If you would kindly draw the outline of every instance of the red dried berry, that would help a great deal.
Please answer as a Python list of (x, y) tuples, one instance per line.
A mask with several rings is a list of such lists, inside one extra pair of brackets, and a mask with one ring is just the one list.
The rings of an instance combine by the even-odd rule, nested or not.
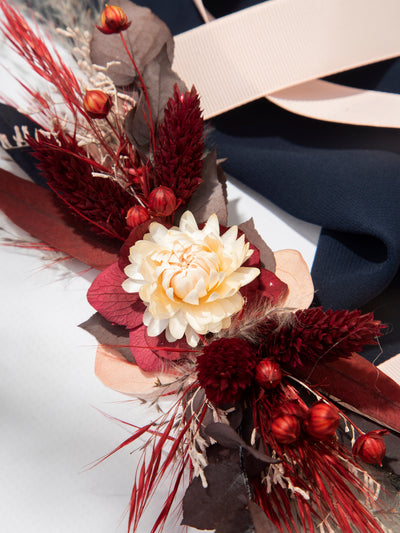
[(131, 23), (128, 19), (126, 14), (122, 8), (118, 6), (112, 5), (106, 5), (106, 6), (102, 13), (101, 18), (101, 26), (96, 27), (103, 33), (108, 34), (119, 33), (129, 27)]
[(85, 95), (83, 101), (83, 106), (85, 110), (90, 117), (94, 119), (101, 119), (105, 118), (108, 114), (112, 106), (112, 100), (111, 96), (104, 92), (100, 90), (95, 89), (93, 90), (88, 90)]
[(272, 389), (276, 387), (280, 384), (282, 377), (282, 373), (281, 369), (279, 365), (275, 360), (271, 359), (264, 359), (258, 364), (256, 368), (255, 379), (257, 383), (265, 389)]
[(271, 425), (271, 431), (275, 439), (280, 443), (285, 444), (289, 444), (295, 442), (298, 438), (300, 434), (301, 428), (300, 421), (296, 416), (283, 414), (274, 418)]
[(300, 404), (298, 400), (294, 400), (290, 401), (285, 401), (278, 409), (275, 416), (287, 415), (291, 415), (303, 420), (306, 418), (308, 411), (307, 407)]
[(148, 210), (144, 207), (140, 205), (136, 205), (131, 207), (128, 212), (126, 217), (127, 225), (132, 228), (134, 228), (147, 221), (150, 217)]
[(312, 437), (319, 440), (326, 440), (334, 436), (340, 422), (340, 418), (338, 409), (332, 405), (321, 401), (319, 401), (309, 409), (308, 416), (304, 423), (304, 427), (307, 433)]
[(358, 456), (365, 462), (369, 464), (377, 464), (382, 466), (382, 461), (386, 452), (386, 447), (382, 436), (390, 433), (386, 430), (375, 430), (358, 437), (355, 443), (352, 450), (354, 456)]
[(148, 200), (149, 209), (159, 216), (169, 216), (176, 210), (177, 206), (177, 202), (176, 197), (174, 193), (169, 187), (163, 186), (159, 186), (151, 191)]

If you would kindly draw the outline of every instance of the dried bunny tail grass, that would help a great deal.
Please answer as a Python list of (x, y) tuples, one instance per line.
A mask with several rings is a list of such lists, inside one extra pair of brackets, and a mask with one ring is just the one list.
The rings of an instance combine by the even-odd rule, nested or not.
[(95, 22), (98, 18), (104, 6), (103, 0), (65, 0), (61, 2), (58, 0), (29, 0), (29, 3), (24, 0), (15, 0), (14, 4), (18, 6), (22, 11), (33, 13), (39, 22), (43, 21), (49, 29), (53, 28), (71, 26), (71, 27), (78, 26), (83, 29), (91, 30)]
[(260, 298), (246, 304), (239, 313), (232, 318), (230, 326), (215, 336), (215, 338), (223, 338), (238, 337), (247, 340), (248, 342), (257, 344), (261, 342), (263, 333), (262, 328), (266, 321), (274, 321), (274, 331), (279, 331), (281, 328), (294, 326), (296, 320), (291, 308), (280, 307), (271, 304), (269, 300), (265, 298)]

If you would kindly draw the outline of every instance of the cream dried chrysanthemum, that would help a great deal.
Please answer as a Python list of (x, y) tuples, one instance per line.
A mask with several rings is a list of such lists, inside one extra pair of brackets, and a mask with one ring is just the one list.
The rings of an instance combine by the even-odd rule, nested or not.
[(244, 301), (239, 289), (254, 280), (260, 273), (259, 269), (240, 266), (253, 254), (243, 235), (237, 239), (238, 230), (237, 226), (232, 226), (221, 236), (217, 215), (211, 215), (203, 229), (199, 229), (192, 213), (188, 211), (182, 215), (179, 227), (167, 228), (155, 222), (150, 225), (148, 233), (130, 249), (130, 264), (124, 270), (128, 277), (122, 285), (124, 290), (130, 293), (137, 292), (147, 307), (143, 317), (149, 336), (157, 336), (164, 330), (169, 343), (185, 336), (190, 346), (197, 346), (199, 339), (198, 334), (216, 333), (230, 326), (231, 317), (242, 308)]

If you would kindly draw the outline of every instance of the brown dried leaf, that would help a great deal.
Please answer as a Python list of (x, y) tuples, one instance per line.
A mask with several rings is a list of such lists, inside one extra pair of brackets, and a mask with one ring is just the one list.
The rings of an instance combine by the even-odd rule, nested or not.
[[(141, 73), (146, 66), (157, 57), (161, 50), (165, 45), (170, 66), (173, 58), (174, 45), (172, 35), (166, 24), (147, 8), (139, 6), (127, 0), (113, 0), (113, 5), (118, 5), (124, 10), (131, 24), (129, 28), (124, 31), (124, 36), (138, 68)], [(108, 62), (118, 60), (120, 64), (111, 66), (107, 73), (117, 86), (127, 86), (131, 84), (136, 76), (134, 68), (124, 48), (119, 34), (105, 35), (95, 28), (91, 44), (91, 59), (94, 64), (106, 66)]]
[[(176, 83), (182, 93), (186, 91), (186, 85), (171, 68), (167, 47), (165, 45), (156, 57), (146, 65), (142, 75), (147, 89), (151, 106), (151, 110), (154, 127), (157, 128), (157, 124), (163, 121), (165, 108), (169, 99), (173, 94), (173, 88)], [(125, 121), (125, 130), (129, 139), (141, 153), (148, 153), (150, 137), (150, 133), (149, 126), (150, 122), (148, 110), (143, 92), (142, 93), (138, 105), (127, 114)]]
[(193, 213), (197, 222), (200, 223), (205, 222), (213, 213), (217, 214), (220, 225), (227, 226), (227, 208), (226, 185), (226, 179), (222, 170), (217, 164), (216, 151), (214, 150), (205, 157), (203, 164), (202, 182), (197, 189), (188, 204), (184, 207)]
[(214, 422), (206, 425), (205, 431), (208, 436), (212, 438), (225, 448), (234, 449), (238, 448), (246, 450), (257, 459), (265, 463), (271, 464), (272, 463), (278, 463), (281, 461), (268, 457), (266, 454), (247, 444), (231, 426), (223, 423)]
[(239, 225), (239, 229), (244, 232), (246, 236), (248, 241), (258, 249), (260, 253), (260, 260), (262, 265), (265, 269), (275, 273), (276, 262), (274, 255), (272, 251), (262, 238), (258, 232), (255, 227), (253, 218), (251, 218), (243, 223)]
[(280, 530), (270, 521), (264, 512), (257, 504), (252, 501), (248, 501), (248, 508), (250, 512), (255, 530), (255, 533), (279, 533)]
[(95, 313), (92, 317), (80, 325), (81, 328), (93, 335), (100, 344), (112, 346), (114, 349), (118, 349), (121, 356), (130, 362), (135, 362), (131, 351), (129, 347), (129, 331), (123, 326), (113, 324), (107, 320), (98, 313)]

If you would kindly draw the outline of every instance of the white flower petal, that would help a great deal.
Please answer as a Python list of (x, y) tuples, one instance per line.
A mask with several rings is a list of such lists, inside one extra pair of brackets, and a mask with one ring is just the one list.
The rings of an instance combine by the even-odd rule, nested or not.
[(147, 327), (147, 332), (150, 337), (156, 337), (160, 335), (165, 329), (168, 325), (168, 319), (160, 320), (153, 317), (152, 318), (150, 322)]
[(210, 332), (217, 332), (229, 326), (232, 316), (242, 308), (244, 301), (239, 291), (241, 287), (251, 282), (260, 273), (257, 268), (241, 267), (252, 252), (243, 235), (237, 239), (238, 229), (235, 225), (229, 229), (221, 236), (217, 215), (211, 215), (203, 228), (199, 229), (192, 213), (186, 211), (181, 218), (179, 226), (168, 229), (156, 222), (151, 223), (147, 234), (130, 249), (130, 265), (124, 269), (128, 278), (122, 285), (127, 292), (138, 292), (141, 299), (148, 306), (143, 317), (143, 322), (147, 326), (149, 335), (156, 336), (165, 331), (168, 342), (185, 337), (190, 346), (196, 346), (199, 340), (198, 334), (204, 335)]
[(175, 339), (181, 339), (185, 333), (186, 328), (187, 326), (187, 322), (182, 312), (179, 312), (169, 319), (168, 329), (171, 334)]
[(126, 292), (131, 293), (139, 292), (145, 283), (143, 280), (136, 280), (129, 278), (128, 278), (122, 283), (122, 287)]

